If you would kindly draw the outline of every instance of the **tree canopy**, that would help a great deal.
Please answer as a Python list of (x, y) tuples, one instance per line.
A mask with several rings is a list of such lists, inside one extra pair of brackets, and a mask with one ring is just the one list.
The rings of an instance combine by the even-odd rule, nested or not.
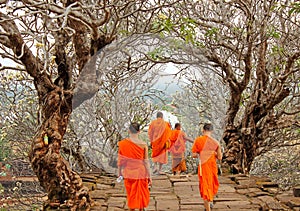
[[(185, 78), (188, 84), (185, 88), (197, 115), (205, 115), (220, 125), (225, 146), (225, 161), (234, 172), (249, 172), (255, 157), (274, 148), (299, 144), (299, 89), (300, 45), (299, 36), (300, 4), (296, 1), (271, 1), (267, 0), (239, 1), (206, 1), (202, 0), (188, 1), (183, 0), (121, 1), (112, 0), (94, 1), (40, 1), (34, 0), (8, 1), (0, 0), (0, 29), (1, 83), (1, 127), (0, 145), (9, 139), (7, 131), (13, 132), (14, 124), (18, 124), (20, 131), (18, 140), (30, 140), (29, 159), (41, 185), (48, 192), (48, 201), (44, 204), (45, 209), (68, 207), (72, 210), (89, 209), (92, 203), (87, 189), (83, 185), (78, 173), (74, 171), (60, 152), (71, 153), (73, 148), (62, 148), (66, 131), (70, 137), (75, 126), (70, 120), (86, 121), (82, 116), (71, 116), (72, 111), (91, 112), (95, 115), (98, 128), (88, 128), (96, 131), (101, 129), (101, 136), (109, 141), (113, 150), (122, 133), (122, 119), (137, 120), (145, 122), (155, 107), (147, 107), (147, 96), (158, 97), (160, 94), (143, 91), (151, 89), (156, 77), (155, 72), (159, 65), (171, 62), (180, 66), (176, 76)], [(124, 100), (128, 107), (118, 108), (120, 100)], [(88, 108), (91, 103), (102, 109), (94, 110)], [(184, 111), (187, 107), (183, 102), (180, 109)], [(69, 139), (77, 143), (78, 137)], [(224, 121), (217, 118), (225, 115)], [(78, 154), (79, 163), (84, 163)], [(177, 101), (183, 100), (178, 94)], [(34, 127), (34, 131), (25, 129)], [(121, 44), (127, 40), (127, 45)]]

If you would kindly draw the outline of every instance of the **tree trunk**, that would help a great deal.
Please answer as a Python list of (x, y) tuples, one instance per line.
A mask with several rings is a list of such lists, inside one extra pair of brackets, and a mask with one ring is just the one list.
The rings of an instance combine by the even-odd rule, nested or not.
[(230, 168), (231, 172), (235, 174), (238, 173), (249, 173), (252, 163), (257, 153), (257, 140), (256, 135), (250, 134), (251, 131), (247, 129), (245, 130), (241, 129), (241, 130), (234, 131), (236, 132), (226, 130), (224, 134), (224, 139), (228, 139), (228, 143), (226, 149), (224, 153), (224, 162), (229, 165), (227, 166)]
[(225, 161), (230, 167), (233, 173), (249, 173), (252, 163), (257, 154), (259, 132), (257, 129), (257, 122), (266, 115), (266, 111), (259, 106), (255, 103), (253, 103), (245, 110), (245, 114), (239, 126), (237, 127), (231, 126), (227, 126), (223, 138), (227, 146), (224, 157)]
[(242, 160), (243, 158), (242, 153), (243, 147), (241, 141), (241, 136), (239, 131), (236, 127), (232, 126), (227, 126), (224, 133), (223, 138), (226, 144), (226, 150), (225, 150), (223, 159), (225, 164), (227, 164), (230, 169), (231, 173), (238, 173), (243, 172), (242, 164)]
[(44, 205), (44, 210), (48, 210), (62, 208), (67, 208), (71, 210), (90, 210), (91, 201), (88, 188), (84, 187), (80, 176), (70, 168), (68, 164), (60, 154), (61, 144), (67, 127), (68, 121), (72, 108), (72, 94), (64, 91), (58, 87), (47, 93), (45, 97), (40, 96), (40, 102), (42, 118), (42, 122), (32, 143), (31, 151), (29, 157), (32, 167), (38, 178), (42, 187), (48, 192), (48, 199)]

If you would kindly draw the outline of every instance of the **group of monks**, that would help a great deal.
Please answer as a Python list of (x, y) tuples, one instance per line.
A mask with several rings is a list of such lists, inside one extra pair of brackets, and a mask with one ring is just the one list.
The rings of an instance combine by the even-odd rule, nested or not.
[(152, 173), (150, 169), (150, 163), (148, 157), (148, 147), (146, 143), (139, 138), (140, 126), (138, 123), (131, 123), (129, 130), (129, 137), (119, 142), (118, 167), (119, 176), (123, 176), (127, 195), (127, 203), (130, 210), (140, 209), (141, 210), (148, 206), (150, 198), (149, 186), (152, 186), (151, 174), (165, 174), (162, 171), (162, 166), (168, 162), (168, 152), (170, 152), (172, 159), (172, 172), (177, 175), (187, 170), (185, 161), (186, 141), (193, 142), (192, 152), (194, 157), (199, 159), (198, 171), (200, 196), (203, 198), (205, 210), (210, 211), (211, 209), (213, 198), (217, 193), (219, 186), (216, 159), (222, 160), (222, 155), (219, 143), (212, 138), (213, 126), (210, 124), (205, 124), (203, 128), (203, 132), (202, 136), (196, 138), (194, 141), (185, 134), (181, 129), (180, 123), (176, 123), (173, 131), (170, 124), (163, 119), (163, 112), (157, 112), (157, 118), (149, 124), (148, 134), (152, 151), (151, 155), (154, 166)]

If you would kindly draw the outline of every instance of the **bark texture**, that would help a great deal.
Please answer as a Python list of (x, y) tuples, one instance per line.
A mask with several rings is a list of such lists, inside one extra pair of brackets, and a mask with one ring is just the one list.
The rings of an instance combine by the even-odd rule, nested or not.
[(89, 210), (91, 205), (91, 200), (89, 196), (89, 191), (87, 187), (84, 187), (80, 176), (70, 168), (68, 164), (63, 158), (60, 153), (63, 136), (65, 133), (69, 116), (71, 112), (71, 102), (72, 96), (70, 93), (66, 93), (57, 86), (55, 89), (47, 93), (45, 97), (42, 109), (43, 120), (42, 124), (32, 142), (32, 150), (29, 156), (33, 169), (39, 179), (41, 186), (48, 192), (48, 198), (43, 209), (48, 210), (62, 208), (70, 208), (70, 210)]

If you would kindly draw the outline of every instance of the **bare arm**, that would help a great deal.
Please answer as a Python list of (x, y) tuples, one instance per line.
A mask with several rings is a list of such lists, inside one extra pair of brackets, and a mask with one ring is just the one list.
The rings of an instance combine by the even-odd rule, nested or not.
[(120, 166), (118, 166), (118, 176), (122, 176), (122, 167)]
[(147, 173), (149, 177), (149, 185), (152, 185), (152, 181), (150, 167), (150, 163), (148, 157), (148, 149), (147, 145), (145, 145), (144, 156), (145, 168), (146, 166)]
[(193, 139), (189, 137), (183, 132), (183, 136), (184, 140), (189, 142), (192, 143), (195, 141)]
[(184, 139), (189, 142), (192, 143), (194, 142), (193, 139), (186, 136), (185, 135)]
[(199, 154), (197, 153), (192, 153), (192, 157), (194, 158), (198, 158), (199, 156)]
[(218, 160), (222, 160), (222, 153), (220, 145), (219, 145), (217, 149), (217, 158)]
[[(120, 155), (121, 157), (120, 152), (119, 150), (118, 152), (118, 176), (123, 176), (122, 173), (122, 168), (120, 160)], [(119, 144), (118, 142), (118, 147), (120, 147)]]

